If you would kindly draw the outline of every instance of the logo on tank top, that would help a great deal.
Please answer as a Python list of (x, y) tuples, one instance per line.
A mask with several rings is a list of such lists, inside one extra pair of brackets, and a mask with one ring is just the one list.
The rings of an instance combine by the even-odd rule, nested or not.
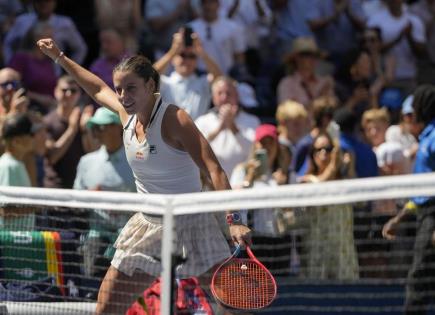
[(156, 145), (151, 145), (150, 144), (149, 149), (150, 154), (157, 154), (157, 152)]
[(140, 160), (144, 160), (144, 156), (142, 152), (138, 151), (136, 153), (136, 159)]

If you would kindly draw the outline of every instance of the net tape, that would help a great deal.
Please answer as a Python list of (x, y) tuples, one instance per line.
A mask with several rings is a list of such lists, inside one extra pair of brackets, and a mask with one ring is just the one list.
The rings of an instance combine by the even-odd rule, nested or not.
[(435, 172), (415, 175), (388, 176), (372, 178), (344, 180), (298, 185), (288, 185), (258, 189), (207, 192), (176, 195), (143, 194), (114, 192), (88, 191), (57, 189), (11, 187), (0, 187), (0, 204), (34, 205), (76, 208), (89, 208), (124, 211), (145, 211), (152, 214), (164, 214), (165, 209), (170, 209), (174, 215), (179, 215), (239, 209), (253, 209), (277, 207), (292, 207), (315, 206), (331, 204), (341, 204), (364, 201), (422, 196), (435, 196)]

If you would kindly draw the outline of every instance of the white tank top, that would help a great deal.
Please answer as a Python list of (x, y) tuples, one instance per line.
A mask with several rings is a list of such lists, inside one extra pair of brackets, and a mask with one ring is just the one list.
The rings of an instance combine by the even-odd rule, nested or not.
[(175, 149), (164, 142), (161, 135), (162, 120), (169, 104), (162, 101), (160, 96), (156, 101), (144, 141), (140, 143), (136, 136), (135, 130), (137, 115), (128, 116), (128, 122), (124, 128), (123, 138), (128, 162), (134, 174), (137, 190), (140, 193), (178, 194), (183, 193), (197, 192), (201, 191), (200, 173), (197, 166), (187, 152)]

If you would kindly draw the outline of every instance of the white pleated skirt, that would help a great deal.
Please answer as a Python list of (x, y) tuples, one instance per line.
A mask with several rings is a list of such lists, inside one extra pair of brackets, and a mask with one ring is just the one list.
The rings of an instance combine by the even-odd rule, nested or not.
[[(177, 255), (186, 255), (187, 261), (176, 268), (176, 276), (179, 278), (186, 278), (194, 276), (199, 276), (207, 271), (230, 256), (230, 252), (228, 243), (221, 230), (214, 214), (205, 214), (200, 214), (177, 216), (175, 220), (175, 231), (174, 240), (175, 248)], [(114, 267), (125, 274), (132, 276), (137, 269), (154, 276), (160, 276), (161, 268), (162, 218), (147, 216), (141, 213), (136, 213), (127, 223), (123, 229), (114, 245), (116, 252), (111, 263)]]

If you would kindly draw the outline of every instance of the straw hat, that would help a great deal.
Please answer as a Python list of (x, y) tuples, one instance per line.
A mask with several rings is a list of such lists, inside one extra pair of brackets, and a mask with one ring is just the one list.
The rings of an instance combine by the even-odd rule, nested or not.
[(311, 54), (318, 57), (319, 58), (325, 58), (327, 54), (327, 53), (319, 49), (315, 40), (313, 37), (297, 37), (292, 43), (292, 47), (291, 52), (285, 55), (285, 61), (293, 61), (296, 56), (300, 54)]

